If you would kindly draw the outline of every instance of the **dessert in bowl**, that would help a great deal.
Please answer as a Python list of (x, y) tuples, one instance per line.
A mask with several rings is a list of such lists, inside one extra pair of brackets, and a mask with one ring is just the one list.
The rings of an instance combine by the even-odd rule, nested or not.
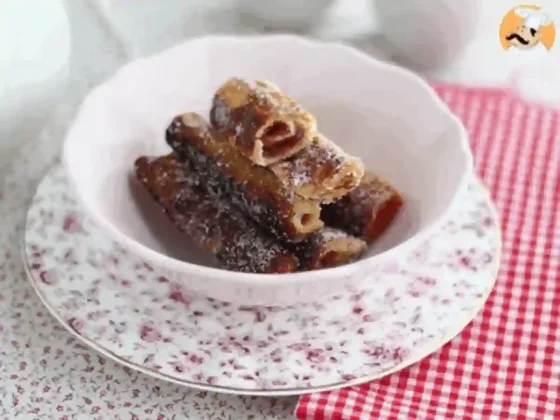
[[(63, 158), (67, 171), (86, 212), (120, 245), (142, 258), (148, 266), (206, 296), (241, 304), (288, 305), (316, 299), (338, 292), (404, 256), (437, 230), (457, 204), (472, 173), (472, 161), (465, 129), (424, 81), (406, 70), (378, 61), (346, 46), (310, 41), (291, 36), (247, 37), (216, 36), (189, 41), (155, 56), (130, 63), (87, 97), (65, 141)], [(232, 80), (241, 81), (263, 83), (277, 95), (283, 95), (304, 111), (294, 121), (306, 130), (302, 142), (280, 142), (280, 149), (253, 140), (262, 132), (278, 138), (288, 127), (257, 127), (245, 138), (240, 138), (241, 128), (221, 124), (216, 104), (224, 87)], [(295, 174), (298, 157), (313, 148), (335, 150), (347, 164), (345, 182), (307, 184), (304, 189)], [(399, 202), (392, 213), (372, 237), (358, 227), (351, 194), (366, 185), (376, 185)], [(301, 217), (302, 225), (311, 226), (308, 231), (290, 231), (289, 222), (281, 220), (277, 196), (285, 189), (290, 193), (283, 196), (319, 210), (314, 224)], [(177, 182), (192, 178), (197, 190), (190, 193), (190, 206), (170, 209), (169, 204), (178, 202), (177, 196), (163, 196), (171, 187), (144, 182), (150, 174), (178, 174), (173, 165), (183, 171)], [(295, 257), (290, 264), (263, 268), (263, 264), (236, 264), (235, 256), (248, 259), (239, 246), (241, 236), (230, 233), (238, 228), (241, 233), (256, 231), (247, 242), (253, 245), (261, 242), (261, 252), (253, 251), (261, 263), (278, 246), (282, 255)], [(266, 196), (278, 211), (261, 217), (253, 211), (251, 183), (257, 184), (262, 180), (272, 180)], [(317, 234), (332, 240), (343, 236), (348, 253), (337, 259), (328, 250), (316, 258), (308, 258)], [(220, 164), (226, 149), (240, 158), (233, 171), (227, 161)], [(221, 233), (200, 239), (192, 226)], [(245, 112), (237, 123), (253, 127), (260, 119), (249, 120)], [(203, 126), (211, 131), (211, 141), (191, 129)], [(185, 212), (192, 227), (185, 229)], [(219, 187), (229, 181), (229, 188)]]

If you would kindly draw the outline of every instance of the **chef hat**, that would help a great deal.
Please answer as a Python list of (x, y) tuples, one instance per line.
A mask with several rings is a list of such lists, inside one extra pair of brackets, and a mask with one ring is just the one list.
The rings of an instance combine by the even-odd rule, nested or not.
[(518, 7), (514, 9), (516, 14), (524, 19), (524, 26), (537, 30), (542, 26), (545, 26), (551, 23), (549, 17), (543, 11), (522, 7)]

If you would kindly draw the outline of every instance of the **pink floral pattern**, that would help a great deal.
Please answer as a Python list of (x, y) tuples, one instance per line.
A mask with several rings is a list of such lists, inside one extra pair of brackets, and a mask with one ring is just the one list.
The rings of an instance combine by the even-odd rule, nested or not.
[(292, 308), (240, 307), (194, 295), (161, 275), (105, 237), (92, 222), (81, 214), (61, 168), (57, 167), (42, 180), (30, 209), (25, 234), (25, 256), (33, 285), (49, 309), (73, 332), (105, 355), (156, 376), (191, 386), (248, 393), (295, 393), (307, 390), (339, 386), (380, 376), (411, 363), (428, 354), (460, 331), (480, 307), (493, 285), (499, 258), (499, 237), (496, 216), (482, 187), (474, 181), (454, 219), (439, 233), (413, 254), (367, 280), (367, 288), (347, 291), (324, 301)]
[[(0, 419), (67, 420), (79, 419), (102, 420), (129, 420), (133, 419), (154, 420), (186, 418), (191, 419), (250, 419), (284, 420), (291, 417), (296, 401), (294, 397), (274, 398), (236, 396), (188, 389), (183, 386), (164, 382), (116, 363), (88, 347), (74, 337), (55, 319), (49, 314), (34, 291), (25, 273), (21, 256), (21, 246), (26, 212), (39, 180), (55, 159), (68, 124), (76, 108), (71, 104), (62, 114), (60, 120), (52, 121), (43, 134), (23, 147), (11, 162), (11, 168), (0, 167)], [(45, 282), (56, 282), (59, 274), (59, 269), (44, 273)], [(68, 250), (64, 260), (68, 263), (78, 264), (73, 250)], [(102, 311), (91, 315), (93, 319), (107, 315)], [(42, 214), (45, 219), (52, 218), (52, 214)]]

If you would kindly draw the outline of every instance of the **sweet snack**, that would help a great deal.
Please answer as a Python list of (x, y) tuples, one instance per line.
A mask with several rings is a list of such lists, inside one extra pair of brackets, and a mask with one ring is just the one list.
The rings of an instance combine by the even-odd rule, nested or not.
[(275, 163), (269, 167), (283, 183), (288, 190), (293, 191), (301, 197), (320, 201), (324, 203), (332, 202), (345, 195), (358, 185), (364, 173), (364, 165), (360, 159), (346, 153), (333, 142), (317, 132), (313, 136), (311, 144), (288, 159)]
[(296, 245), (296, 254), (300, 260), (302, 269), (307, 270), (312, 270), (335, 267), (354, 261), (365, 251), (367, 244), (362, 240), (350, 235), (339, 229), (329, 227), (325, 227), (304, 242)]
[(139, 157), (135, 163), (135, 176), (177, 227), (200, 248), (212, 253), (225, 269), (249, 273), (289, 273), (337, 267), (358, 259), (371, 243), (387, 229), (403, 205), (403, 198), (396, 189), (373, 173), (365, 170), (362, 160), (348, 154), (334, 142), (318, 132), (315, 118), (270, 82), (258, 81), (252, 85), (236, 77), (225, 82), (215, 93), (210, 114), (210, 123), (197, 113), (187, 112), (175, 117), (166, 129), (165, 138), (173, 152), (163, 157)]
[(173, 153), (159, 158), (139, 157), (135, 163), (135, 172), (138, 180), (164, 210), (172, 222), (181, 230), (188, 234), (188, 238), (202, 249), (212, 252), (225, 268), (235, 271), (257, 273), (288, 273), (298, 270), (298, 258), (270, 236), (265, 234), (250, 220), (227, 202), (212, 197), (197, 185), (197, 181), (194, 170), (189, 170), (188, 165), (178, 159), (177, 155)]
[(279, 238), (286, 241), (299, 241), (309, 237), (323, 227), (323, 223), (320, 219), (320, 206), (317, 202), (297, 197), (293, 192), (287, 190), (274, 173), (266, 168), (254, 164), (248, 159), (241, 155), (235, 146), (231, 144), (196, 113), (186, 113), (173, 119), (166, 132), (166, 139), (171, 148), (180, 155), (182, 159), (189, 159), (207, 191), (214, 195), (228, 199), (263, 227), (267, 227)]
[(272, 83), (264, 81), (257, 81), (251, 84), (237, 78), (232, 78), (227, 81), (217, 90), (213, 99), (210, 115), (210, 122), (220, 133), (226, 136), (239, 151), (243, 155), (258, 165), (267, 166), (291, 156), (308, 145), (311, 140), (311, 136), (316, 130), (316, 118), (295, 101), (284, 94)]
[(350, 234), (363, 239), (369, 244), (382, 234), (389, 226), (397, 214), (403, 204), (403, 200), (399, 192), (386, 182), (370, 171), (366, 171), (359, 185), (339, 200), (333, 203), (323, 206), (321, 217), (327, 225), (339, 228)]

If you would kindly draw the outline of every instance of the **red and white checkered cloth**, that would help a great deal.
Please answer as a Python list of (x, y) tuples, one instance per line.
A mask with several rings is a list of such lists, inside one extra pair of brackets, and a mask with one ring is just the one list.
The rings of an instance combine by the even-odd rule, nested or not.
[(461, 118), (469, 131), (478, 174), (489, 188), (502, 217), (503, 251), (500, 271), (495, 288), (480, 315), (456, 338), (436, 353), (417, 364), (389, 377), (359, 386), (301, 397), (295, 412), (299, 419), (338, 419), (342, 420), (397, 419), (560, 419), (560, 126), (560, 111), (526, 102), (503, 91), (455, 86), (437, 86), (436, 90), (453, 111)]

